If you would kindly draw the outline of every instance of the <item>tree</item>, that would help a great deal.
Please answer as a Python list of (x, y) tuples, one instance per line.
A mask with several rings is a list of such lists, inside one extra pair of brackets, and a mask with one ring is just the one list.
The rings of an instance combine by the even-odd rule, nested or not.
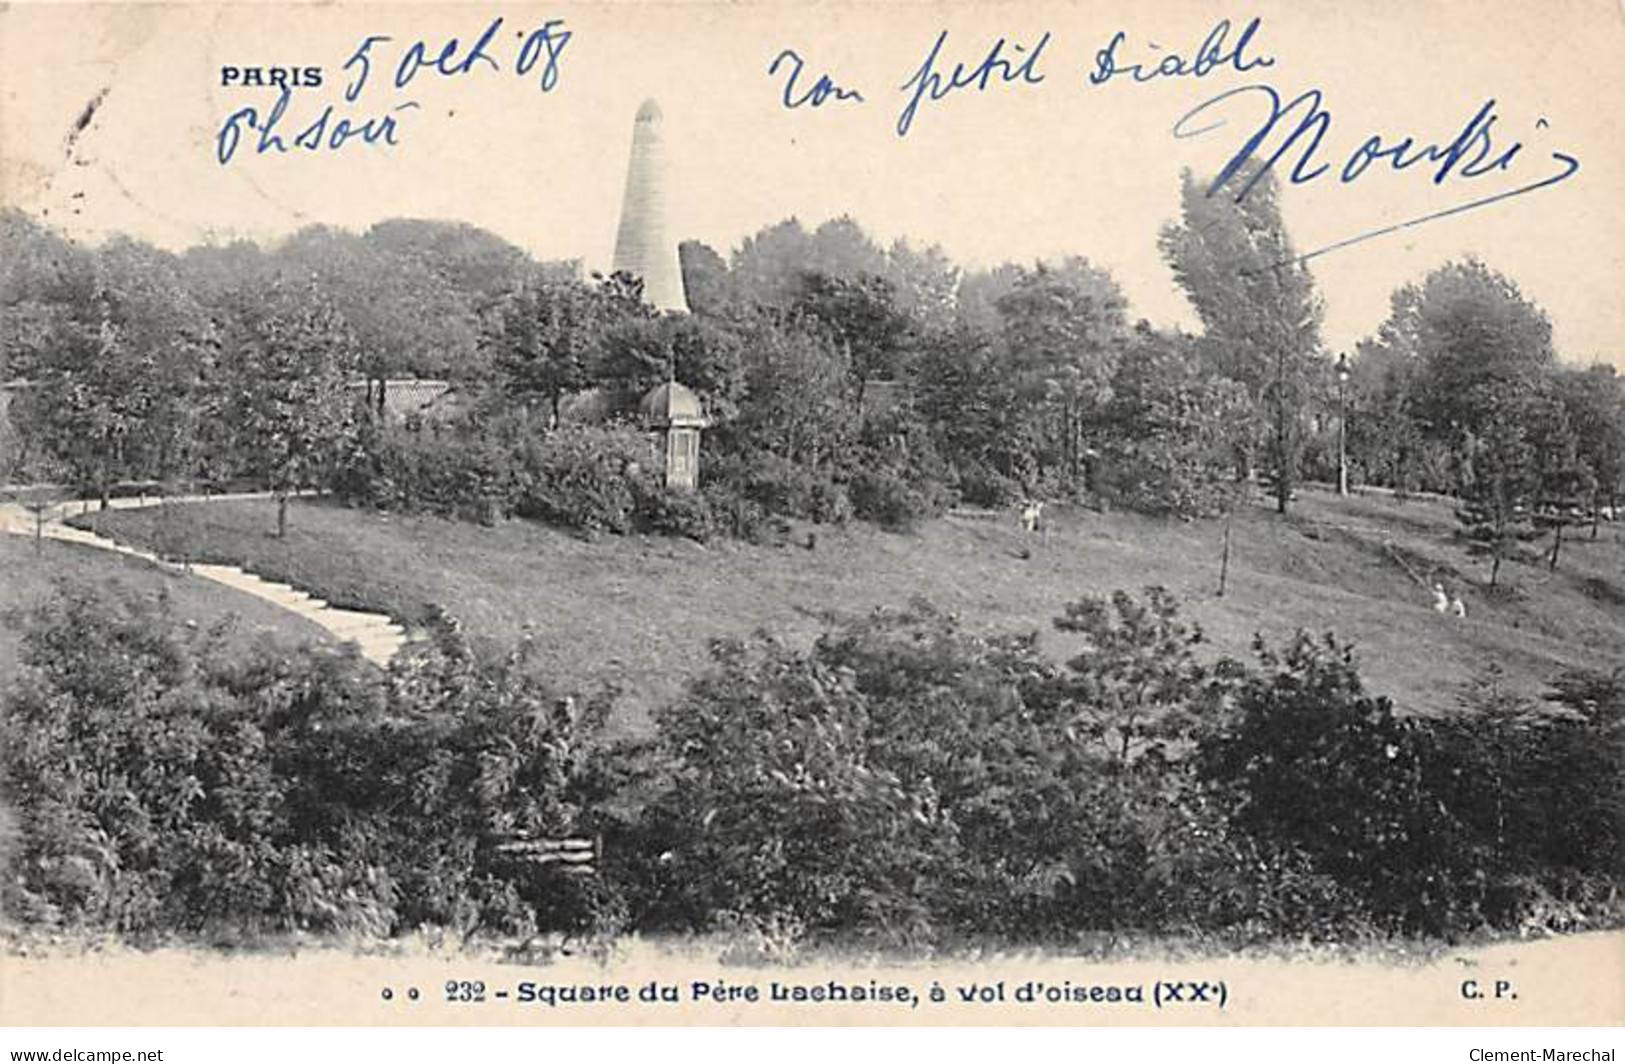
[(824, 222), (813, 231), (811, 241), (811, 258), (804, 269), (809, 271), (850, 279), (865, 275), (881, 275), (885, 273), (886, 261), (885, 253), (852, 217), (843, 215)]
[(1415, 359), (1414, 401), (1417, 418), (1430, 435), (1457, 443), (1464, 433), (1483, 434), (1484, 424), (1509, 390), (1536, 391), (1554, 362), (1550, 324), (1543, 310), (1525, 298), (1513, 282), (1474, 259), (1434, 269), (1420, 286), (1408, 285), (1394, 292), (1390, 317), (1380, 332), (1387, 345)]
[(1109, 765), (1120, 771), (1143, 756), (1177, 757), (1176, 747), (1194, 737), (1204, 714), (1217, 706), (1207, 687), (1208, 670), (1196, 661), (1195, 649), (1204, 639), (1200, 628), (1179, 620), (1177, 601), (1162, 587), (1147, 587), (1143, 603), (1122, 589), (1107, 598), (1088, 597), (1066, 604), (1063, 615), (1053, 621), (1058, 630), (1083, 637), (1083, 647), (1068, 663), (1068, 675), (1061, 685), (1075, 716), (1072, 726), (1081, 741), (1097, 744)]
[(913, 368), (913, 406), (933, 434), (937, 450), (954, 470), (962, 498), (973, 505), (1002, 506), (1031, 493), (1037, 473), (1033, 458), (1036, 448), (1019, 422), (1016, 390), (1008, 366), (1008, 350), (1001, 336), (968, 324), (930, 335), (923, 340)]
[(0, 382), (32, 377), (35, 361), (47, 351), (53, 335), (67, 321), (82, 317), (94, 303), (97, 281), (94, 254), (51, 231), (19, 209), (0, 209)]
[(1526, 415), (1532, 450), (1535, 482), (1532, 516), (1535, 529), (1552, 534), (1553, 539), (1547, 567), (1555, 572), (1559, 561), (1565, 530), (1585, 520), (1584, 507), (1594, 496), (1595, 476), (1579, 454), (1579, 442), (1561, 397), (1548, 393), (1536, 397), (1529, 405)]
[(811, 268), (811, 238), (798, 219), (792, 217), (747, 237), (731, 257), (731, 273), (740, 296), (747, 302), (763, 305), (783, 305), (792, 298), (802, 273)]
[(202, 440), (206, 385), (218, 360), (218, 331), (189, 289), (173, 256), (137, 242), (114, 239), (98, 250), (106, 321), (135, 360), (131, 400), (140, 405), (126, 460), (125, 475), (171, 481), (194, 474)]
[(900, 374), (910, 330), (910, 320), (896, 308), (893, 286), (882, 277), (866, 274), (850, 279), (811, 271), (802, 275), (800, 292), (791, 311), (826, 332), (843, 350), (851, 375), (850, 390), (855, 414), (862, 415), (866, 384), (872, 379), (896, 379)]
[(577, 280), (555, 278), (535, 269), (524, 275), (516, 287), (501, 300), (493, 322), (482, 341), (498, 374), (503, 393), (522, 402), (541, 400), (548, 405), (551, 428), (559, 427), (562, 399), (590, 387), (603, 349), (603, 335), (610, 308), (599, 292)]
[(15, 393), (8, 412), (22, 442), (34, 455), (48, 455), (50, 462), (78, 488), (94, 490), (105, 504), (112, 483), (118, 478), (118, 443), (134, 422), (123, 400), (133, 394), (121, 386), (128, 380), (129, 359), (123, 357), (111, 330), (106, 333), (84, 322), (71, 319), (55, 323), (30, 364), (31, 386)]
[(748, 302), (770, 307), (788, 307), (801, 292), (803, 275), (810, 272), (850, 280), (866, 274), (885, 276), (888, 258), (851, 217), (843, 216), (828, 221), (809, 233), (795, 217), (763, 229), (745, 240), (732, 257), (732, 278), (740, 296)]
[(1576, 438), (1578, 456), (1592, 474), (1592, 493), (1588, 503), (1592, 522), (1591, 538), (1596, 539), (1601, 514), (1605, 508), (1614, 508), (1625, 487), (1625, 382), (1612, 365), (1599, 363), (1584, 370), (1563, 369), (1557, 372), (1556, 384)]
[(1492, 558), (1490, 586), (1495, 588), (1503, 561), (1513, 555), (1518, 545), (1537, 535), (1531, 523), (1531, 511), (1539, 485), (1534, 450), (1527, 437), (1523, 396), (1507, 390), (1492, 398), (1484, 410), (1483, 434), (1468, 437), (1460, 491), (1462, 502), (1456, 513), (1471, 554)]
[(260, 288), (237, 292), (229, 303), (229, 315), (219, 323), (223, 333), (221, 394), (217, 397), (220, 422), (246, 471), (260, 478), (278, 500), (277, 537), (286, 536), (288, 497), (295, 491), (316, 485), (355, 438), (358, 406), (351, 388), (359, 363), (356, 341), (346, 322), (314, 281), (298, 282), (277, 278)]
[(711, 316), (727, 314), (739, 299), (726, 261), (710, 246), (695, 240), (688, 240), (679, 244), (679, 257), (684, 289), (689, 307), (694, 314)]
[(1416, 379), (1419, 367), (1413, 354), (1385, 343), (1380, 333), (1379, 338), (1360, 342), (1348, 366), (1350, 377), (1346, 390), (1348, 460), (1366, 481), (1391, 487), (1399, 499), (1421, 490), (1444, 491), (1455, 487), (1447, 481), (1448, 448), (1443, 442), (1428, 436), (1416, 415)]
[(602, 356), (595, 370), (595, 381), (604, 388), (612, 410), (627, 415), (635, 414), (644, 395), (664, 381), (677, 380), (697, 393), (712, 425), (723, 425), (735, 419), (744, 396), (744, 344), (737, 328), (725, 320), (695, 315), (665, 315), (658, 318), (628, 318), (606, 331), (602, 344)]
[(1107, 408), (1107, 446), (1113, 494), (1123, 503), (1143, 511), (1191, 518), (1228, 510), (1234, 492), (1234, 457), (1247, 432), (1248, 409), (1242, 385), (1212, 372), (1197, 356), (1195, 339), (1182, 333), (1162, 333), (1143, 321), (1136, 325), (1112, 381), (1112, 398)]
[(995, 303), (1008, 343), (1018, 389), (1050, 442), (1048, 459), (1071, 486), (1079, 483), (1084, 457), (1110, 393), (1111, 380), (1121, 349), (1126, 301), (1111, 274), (1074, 257), (1053, 268), (1040, 262), (1032, 271), (1021, 270), (1013, 287)]
[(939, 245), (917, 248), (904, 238), (898, 238), (887, 251), (885, 276), (895, 293), (897, 306), (923, 328), (938, 329), (949, 327), (954, 319), (957, 289), (960, 282), (960, 270), (954, 265)]
[(94, 253), (89, 287), (36, 320), (40, 330), (26, 342), (24, 360), (32, 386), (21, 393), (14, 412), (21, 431), (83, 487), (96, 491), (105, 507), (112, 486), (120, 480), (153, 478), (167, 480), (193, 472), (202, 418), (200, 391), (214, 356), (215, 336), (211, 325), (185, 285), (173, 257), (139, 242), (116, 237)]
[[(1437, 490), (1459, 485), (1471, 452), (1491, 432), (1489, 421), (1503, 416), (1509, 396), (1531, 397), (1549, 392), (1555, 367), (1550, 324), (1540, 307), (1525, 298), (1514, 283), (1475, 258), (1435, 268), (1421, 283), (1403, 285), (1392, 294), (1390, 312), (1374, 337), (1360, 345), (1353, 386), (1366, 414), (1354, 427), (1355, 453), (1371, 455), (1397, 491), (1407, 489), (1417, 482), (1430, 481)], [(1539, 413), (1536, 407), (1526, 407), (1525, 414)], [(1458, 468), (1453, 476), (1448, 468), (1453, 461)]]
[(1002, 321), (997, 308), (998, 301), (1011, 292), (1024, 273), (1024, 267), (1008, 262), (988, 270), (967, 270), (960, 279), (955, 298), (955, 320), (961, 326), (993, 332), (1001, 329)]
[(1186, 171), (1182, 176), (1182, 220), (1165, 226), (1158, 244), (1203, 324), (1205, 353), (1222, 373), (1244, 384), (1264, 423), (1265, 450), (1278, 511), (1285, 514), (1294, 489), (1303, 450), (1303, 419), (1318, 356), (1323, 307), (1306, 264), (1296, 256), (1281, 215), (1278, 183), (1268, 171), (1247, 191), (1256, 176), (1256, 163), (1241, 169), (1231, 181), (1244, 191), (1236, 197), (1220, 196)]
[(321, 226), (306, 227), (276, 247), (268, 257), (272, 265), (319, 277), (328, 296), (355, 334), (372, 401), (383, 410), (387, 378), (402, 376), (444, 376), (461, 379), (485, 375), (481, 342), (503, 300), (528, 278), (573, 279), (579, 271), (570, 263), (535, 264), (520, 250), (492, 234), (464, 224), (393, 218), (359, 235)]
[(764, 323), (745, 342), (745, 401), (736, 422), (723, 435), (725, 442), (744, 449), (766, 451), (806, 470), (831, 469), (839, 464), (858, 429), (844, 392), (851, 371), (843, 350), (822, 334)]

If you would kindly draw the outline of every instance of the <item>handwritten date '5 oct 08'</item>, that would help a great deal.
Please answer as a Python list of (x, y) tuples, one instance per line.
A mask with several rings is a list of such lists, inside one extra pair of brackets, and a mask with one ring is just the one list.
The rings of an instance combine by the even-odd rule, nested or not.
[[(1259, 80), (1222, 90), (1186, 111), (1172, 125), (1173, 138), (1184, 140), (1226, 131), (1237, 137), (1235, 149), (1205, 191), (1209, 197), (1225, 192), (1243, 201), (1267, 173), (1278, 169), (1291, 185), (1322, 183), (1353, 186), (1374, 167), (1425, 174), (1435, 187), (1498, 175), (1511, 175), (1518, 183), (1399, 222), (1367, 230), (1299, 256), (1302, 261), (1370, 239), (1554, 186), (1576, 175), (1581, 165), (1575, 156), (1554, 149), (1537, 174), (1524, 165), (1525, 143), (1498, 131), (1497, 101), (1492, 96), (1460, 124), (1433, 136), (1379, 132), (1353, 135), (1341, 148), (1323, 89), (1314, 86), (1291, 95)], [(1262, 19), (1254, 17), (1238, 31), (1229, 19), (1219, 19), (1189, 51), (1170, 50), (1150, 40), (1136, 47), (1127, 31), (1117, 31), (1094, 53), (1093, 66), (1076, 83), (1103, 96), (1155, 81), (1231, 78), (1262, 73), (1278, 64), (1260, 43)], [(899, 87), (904, 101), (895, 124), (896, 136), (906, 138), (923, 114), (959, 96), (994, 91), (1029, 93), (1045, 83), (1053, 36), (1049, 30), (1025, 42), (1000, 36), (989, 46), (973, 46), (964, 60), (953, 57), (947, 30), (933, 40), (923, 61)], [(844, 84), (828, 72), (810, 77), (806, 60), (793, 49), (783, 49), (768, 67), (769, 76), (780, 79), (783, 107), (791, 110), (867, 102), (861, 87)], [(1534, 128), (1545, 131), (1551, 123), (1540, 117)]]
[[(478, 73), (534, 78), (542, 92), (551, 93), (559, 83), (565, 49), (573, 35), (561, 19), (551, 19), (532, 29), (505, 29), (506, 19), (497, 16), (469, 43), (456, 36), (439, 42), (422, 39), (400, 41), (388, 34), (369, 34), (360, 40), (343, 64), (345, 104), (355, 104), (369, 87), (380, 83), (401, 93), (418, 80), (436, 77), (456, 80)], [(327, 104), (313, 118), (294, 119), (289, 116), (294, 88), (322, 86), (322, 68), (274, 69), (272, 78), (259, 78), (259, 68), (224, 67), (221, 80), (224, 87), (268, 84), (280, 90), (271, 107), (245, 106), (234, 110), (224, 121), (215, 138), (216, 160), (222, 167), (233, 161), (247, 136), (255, 155), (337, 151), (353, 143), (390, 147), (398, 144), (400, 114), (419, 109), (417, 100), (400, 100), (364, 118), (337, 114), (337, 104)]]

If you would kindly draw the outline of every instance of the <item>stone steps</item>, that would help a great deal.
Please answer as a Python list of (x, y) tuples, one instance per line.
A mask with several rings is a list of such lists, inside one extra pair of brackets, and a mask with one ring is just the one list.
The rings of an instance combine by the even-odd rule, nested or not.
[[(252, 596), (305, 618), (342, 642), (355, 642), (363, 657), (385, 668), (409, 639), (405, 629), (386, 615), (332, 607), (328, 603), (286, 583), (263, 579), (232, 565), (194, 564), (185, 570), (193, 575)], [(154, 554), (60, 522), (72, 504), (63, 504), (46, 520), (41, 535), (54, 540), (84, 545), (174, 568)], [(34, 516), (14, 506), (0, 506), (0, 532), (29, 536), (36, 534)], [(121, 509), (157, 505), (160, 499), (113, 499), (113, 507)], [(265, 496), (234, 496), (234, 498), (261, 498)]]

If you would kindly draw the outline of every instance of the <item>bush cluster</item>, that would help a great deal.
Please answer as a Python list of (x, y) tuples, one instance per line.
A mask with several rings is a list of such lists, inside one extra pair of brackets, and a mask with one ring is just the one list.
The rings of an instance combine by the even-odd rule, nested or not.
[[(1198, 718), (1185, 712), (1188, 703), (1209, 703), (1212, 677), (1178, 650), (1148, 671), (1135, 665), (1145, 647), (1180, 641), (1185, 632), (1160, 597), (1149, 611), (1125, 597), (1088, 617), (1101, 641), (1097, 660), (1059, 668), (1038, 653), (1033, 637), (979, 638), (923, 604), (903, 613), (882, 613), (829, 633), (808, 653), (762, 638), (718, 645), (714, 669), (661, 715), (651, 757), (658, 795), (624, 826), (618, 853), (670, 855), (625, 878), (639, 893), (630, 904), (651, 927), (674, 929), (789, 926), (813, 935), (863, 936), (888, 945), (920, 946), (986, 934), (1017, 941), (1053, 940), (1096, 930), (1297, 933), (1340, 920), (1357, 907), (1327, 878), (1285, 849), (1259, 842), (1230, 825), (1222, 802), (1172, 750), (1190, 737)], [(1102, 717), (1100, 699), (1124, 697), (1131, 688), (1152, 692), (1132, 711)]]
[(731, 516), (741, 509), (748, 515), (760, 515), (742, 526), (745, 537), (755, 539), (763, 523), (775, 517), (804, 520), (822, 524), (843, 524), (853, 517), (850, 497), (832, 469), (817, 470), (770, 451), (754, 451), (746, 453), (723, 453), (713, 458), (703, 476), (705, 493), (720, 515)]
[(990, 933), (1014, 940), (1050, 940), (1099, 930), (1214, 935), (1231, 940), (1390, 934), (1457, 935), (1484, 928), (1562, 930), (1617, 919), (1625, 800), (1625, 677), (1571, 676), (1545, 705), (1503, 704), (1479, 695), (1448, 718), (1403, 717), (1363, 689), (1349, 648), (1301, 635), (1278, 650), (1259, 644), (1256, 664), (1197, 665), (1198, 631), (1182, 623), (1171, 597), (1155, 590), (1077, 602), (1056, 623), (1084, 646), (1063, 668), (1038, 653), (1031, 639), (979, 639), (928, 608), (846, 624), (803, 653), (765, 638), (718, 645), (715, 668), (661, 716), (653, 753), (660, 796), (624, 827), (621, 853), (671, 855), (625, 880), (643, 891), (631, 905), (659, 928), (782, 927), (916, 944)]
[(1153, 439), (1120, 443), (1107, 448), (1100, 483), (1100, 491), (1114, 506), (1156, 516), (1187, 519), (1215, 516), (1230, 507), (1242, 486), (1222, 473), (1215, 473), (1211, 462), (1190, 453), (1190, 448), (1176, 441)]
[[(1202, 663), (1200, 635), (1163, 590), (1075, 601), (1055, 623), (1078, 650), (1064, 665), (1039, 652), (1036, 636), (981, 636), (924, 604), (833, 625), (809, 650), (761, 636), (715, 644), (713, 665), (637, 739), (604, 739), (609, 700), (563, 699), (537, 679), (524, 651), (481, 665), (449, 631), (381, 673), (348, 654), (253, 644), (184, 626), (150, 603), (71, 588), (33, 613), (23, 641), (23, 668), (0, 711), (0, 785), (17, 827), (0, 826), (6, 908), (33, 922), (135, 933), (300, 929), (385, 936), (425, 925), (524, 937), (543, 929), (751, 932), (778, 941), (814, 936), (929, 949), (971, 938), (1054, 943), (1097, 932), (1195, 935), (1229, 943), (1384, 934), (1453, 936), (1484, 929), (1569, 929), (1617, 920), (1625, 856), (1625, 675), (1574, 674), (1538, 706), (1483, 689), (1447, 718), (1406, 717), (1363, 689), (1351, 652), (1330, 637), (1258, 647), (1256, 663)], [(503, 841), (573, 834), (604, 839), (598, 875), (578, 879), (512, 861)]]
[(1259, 647), (1261, 669), (1240, 682), (1232, 720), (1199, 750), (1200, 771), (1228, 793), (1235, 823), (1254, 836), (1284, 842), (1359, 896), (1375, 922), (1397, 932), (1447, 934), (1475, 927), (1578, 926), (1597, 913), (1604, 896), (1625, 874), (1620, 838), (1625, 808), (1625, 676), (1575, 675), (1563, 679), (1548, 706), (1531, 705), (1484, 689), (1469, 696), (1462, 712), (1441, 718), (1400, 717), (1386, 699), (1365, 695), (1348, 651), (1328, 639), (1319, 645), (1301, 635), (1280, 652)]
[(866, 422), (861, 433), (858, 456), (848, 477), (848, 489), (855, 516), (889, 529), (905, 531), (946, 510), (954, 501), (954, 493), (948, 485), (953, 476), (924, 427), (908, 409), (896, 409)]
[(489, 524), (514, 516), (592, 533), (653, 532), (705, 540), (719, 533), (760, 542), (787, 519), (839, 525), (856, 518), (904, 531), (945, 510), (955, 497), (946, 485), (950, 474), (938, 458), (926, 433), (901, 416), (878, 419), (867, 428), (844, 464), (812, 465), (770, 450), (748, 446), (723, 431), (709, 444), (699, 493), (674, 492), (664, 488), (659, 447), (651, 435), (625, 424), (569, 423), (550, 429), (525, 411), (503, 406), (451, 420), (368, 426), (354, 451), (336, 469), (328, 486), (349, 503), (392, 511), (428, 513)]
[(533, 678), (521, 655), (482, 665), (452, 636), (446, 635), (385, 676), (353, 655), (308, 648), (291, 653), (263, 642), (243, 649), (226, 628), (199, 632), (141, 598), (107, 596), (81, 587), (40, 606), (28, 623), (22, 649), (23, 668), (0, 713), (0, 783), (22, 826), (6, 904), (37, 922), (141, 934), (308, 931), (384, 936), (426, 925), (518, 935), (591, 921), (594, 901), (577, 880), (513, 866), (498, 845), (522, 835), (557, 836), (582, 830), (582, 808), (593, 788), (595, 739), (607, 705), (559, 699)]
[(428, 513), (490, 524), (507, 517), (525, 517), (589, 533), (659, 532), (707, 539), (715, 530), (710, 505), (704, 498), (666, 490), (660, 476), (659, 457), (648, 435), (622, 425), (568, 425), (553, 431), (540, 431), (525, 418), (510, 416), (371, 429), (350, 459), (335, 474), (330, 487), (349, 503), (393, 511)]

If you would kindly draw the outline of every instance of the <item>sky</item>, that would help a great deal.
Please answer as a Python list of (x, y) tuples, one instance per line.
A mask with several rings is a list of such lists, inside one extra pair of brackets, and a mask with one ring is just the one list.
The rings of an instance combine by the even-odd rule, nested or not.
[[(1119, 278), (1136, 317), (1194, 328), (1195, 320), (1155, 247), (1159, 228), (1177, 216), (1180, 170), (1217, 173), (1268, 118), (1267, 86), (1286, 103), (1313, 89), (1330, 118), (1314, 157), (1299, 171), (1327, 170), (1282, 192), (1286, 222), (1300, 253), (1443, 211), (1445, 216), (1325, 253), (1310, 264), (1327, 306), (1327, 348), (1344, 351), (1381, 324), (1393, 288), (1470, 254), (1510, 276), (1551, 315), (1560, 356), (1625, 363), (1625, 137), (1619, 103), (1625, 99), (1625, 3), (1615, 0), (1390, 3), (1310, 0), (1229, 8), (1209, 3), (718, 3), (694, 0), (666, 4), (13, 4), (0, 9), (0, 200), (91, 242), (121, 231), (169, 248), (246, 238), (269, 242), (316, 222), (358, 230), (387, 217), (453, 218), (492, 230), (541, 258), (576, 258), (605, 269), (612, 251), (634, 115), (645, 97), (660, 101), (669, 156), (667, 207), (673, 237), (700, 239), (725, 253), (758, 228), (793, 215), (809, 226), (846, 213), (879, 239), (938, 245), (963, 266), (1083, 254)], [(245, 126), (229, 163), (218, 161), (219, 132), (244, 107), (266, 118), (280, 95), (274, 87), (224, 84), (225, 69), (321, 67), (322, 85), (293, 89), (277, 128), (288, 145), (331, 106), (328, 128), (394, 119), (393, 144), (353, 138), (334, 149), (257, 152), (258, 134)], [(1378, 153), (1413, 138), (1404, 155), (1459, 141), (1468, 149), (1438, 181), (1443, 150), (1400, 171), (1384, 155), (1344, 182), (1345, 165), (1373, 135)], [(946, 87), (958, 62), (971, 85), (919, 103), (905, 137), (897, 128), (915, 76), (944, 32), (934, 67)], [(862, 97), (785, 107), (787, 60), (768, 68), (788, 48), (805, 62), (792, 97), (805, 96), (822, 74)], [(521, 51), (548, 20), (569, 34), (545, 91), (542, 60), (520, 73)], [(1121, 73), (1098, 85), (1099, 55), (1120, 32), (1113, 65), (1174, 63), (1186, 71), (1141, 82)], [(1222, 18), (1230, 21), (1215, 64), (1198, 76), (1191, 64)], [(972, 75), (999, 40), (1008, 65), (981, 85)], [(365, 81), (346, 99), (360, 42), (372, 35)], [(428, 63), (398, 87), (396, 75), (418, 41)], [(1455, 209), (1565, 174), (1565, 179), (1470, 210)], [(1284, 178), (1301, 156), (1306, 135), (1276, 163)], [(500, 17), (478, 60), (457, 71), (481, 36)], [(1285, 119), (1263, 149), (1278, 147), (1297, 120)], [(452, 37), (459, 42), (441, 73), (432, 63)], [(1258, 24), (1237, 56), (1244, 26)]]

